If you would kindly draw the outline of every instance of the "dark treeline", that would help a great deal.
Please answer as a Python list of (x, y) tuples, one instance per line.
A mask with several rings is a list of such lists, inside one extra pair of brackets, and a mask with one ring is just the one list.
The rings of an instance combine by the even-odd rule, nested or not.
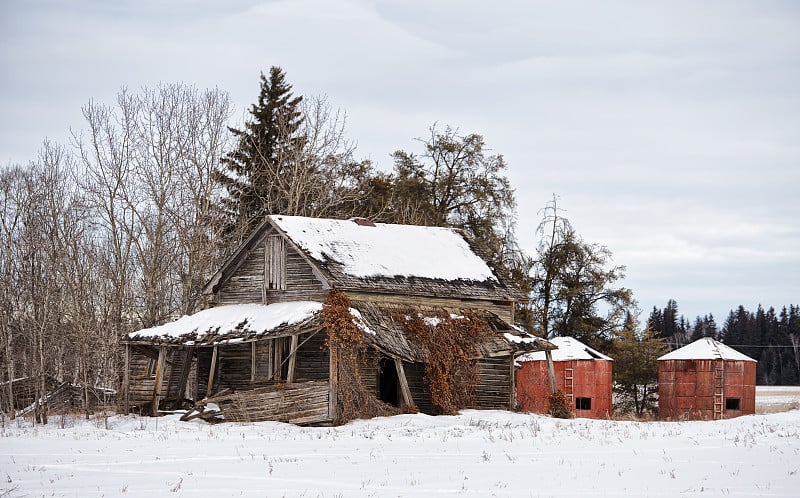
[(736, 310), (731, 310), (721, 328), (716, 325), (713, 315), (698, 316), (691, 324), (683, 315), (679, 315), (677, 301), (669, 300), (665, 308), (661, 309), (654, 307), (648, 319), (648, 327), (664, 339), (671, 349), (676, 349), (703, 337), (712, 337), (758, 361), (757, 370), (757, 383), (764, 385), (800, 385), (800, 306), (795, 305), (784, 306), (779, 313), (772, 307), (766, 310), (760, 305), (755, 312), (748, 311), (741, 304)]

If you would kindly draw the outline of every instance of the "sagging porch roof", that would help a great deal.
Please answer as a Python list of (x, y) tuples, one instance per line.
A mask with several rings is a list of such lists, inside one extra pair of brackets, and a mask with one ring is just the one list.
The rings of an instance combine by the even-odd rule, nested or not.
[[(143, 344), (173, 346), (207, 346), (242, 343), (268, 337), (275, 338), (317, 330), (324, 328), (323, 303), (309, 301), (263, 304), (228, 305), (211, 308), (166, 324), (130, 333), (123, 342), (130, 344)], [(428, 327), (435, 328), (442, 316), (457, 320), (473, 316), (485, 323), (490, 332), (479, 345), (475, 356), (488, 357), (556, 349), (555, 345), (543, 339), (533, 336), (506, 322), (493, 313), (482, 310), (379, 304), (360, 301), (352, 304), (351, 311), (354, 323), (363, 331), (368, 342), (387, 354), (411, 362), (425, 362), (430, 354), (426, 347), (413, 338), (404, 323), (404, 317), (413, 314), (423, 318)]]

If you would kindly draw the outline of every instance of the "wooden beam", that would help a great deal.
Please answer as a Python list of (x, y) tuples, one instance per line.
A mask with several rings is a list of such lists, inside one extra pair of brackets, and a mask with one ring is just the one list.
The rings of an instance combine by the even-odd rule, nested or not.
[(395, 357), (394, 362), (399, 383), (401, 398), (401, 407), (409, 407), (414, 405), (414, 403), (402, 363), (400, 358)]
[(208, 381), (205, 396), (207, 398), (211, 396), (211, 392), (213, 385), (214, 377), (216, 373), (216, 366), (218, 354), (218, 346), (214, 346), (213, 349)]
[(188, 378), (190, 373), (194, 351), (194, 347), (189, 346), (185, 352), (185, 358), (177, 388), (176, 396), (179, 403), (185, 398), (186, 390), (188, 382)]
[(166, 349), (164, 346), (160, 346), (156, 368), (152, 402), (152, 416), (158, 416), (158, 407), (160, 400), (160, 393), (162, 386), (163, 377), (166, 359)]
[(123, 406), (124, 414), (128, 414), (130, 409), (129, 393), (130, 391), (130, 344), (125, 344), (125, 366), (123, 384)]
[(297, 335), (291, 335), (291, 341), (287, 377), (286, 381), (289, 383), (293, 383), (295, 378), (296, 362), (296, 353), (298, 348), (299, 336)]
[(335, 423), (338, 419), (338, 402), (337, 398), (338, 380), (337, 362), (335, 348), (329, 348), (329, 375), (330, 387), (329, 398), (328, 415), (331, 421)]
[(283, 380), (282, 377), (281, 372), (283, 364), (283, 359), (282, 355), (285, 342), (283, 338), (279, 339), (273, 339), (274, 363), (275, 368), (272, 375), (272, 380), (279, 381)]
[(256, 340), (251, 343), (251, 370), (250, 381), (253, 382), (256, 380), (256, 367), (257, 363), (256, 358)]
[(515, 373), (515, 358), (512, 354), (510, 357), (510, 392), (509, 409), (513, 412), (516, 408), (516, 396)]
[(555, 374), (553, 361), (551, 352), (548, 348), (545, 352), (548, 370), (548, 375), (551, 389), (551, 393), (555, 393), (557, 390)]

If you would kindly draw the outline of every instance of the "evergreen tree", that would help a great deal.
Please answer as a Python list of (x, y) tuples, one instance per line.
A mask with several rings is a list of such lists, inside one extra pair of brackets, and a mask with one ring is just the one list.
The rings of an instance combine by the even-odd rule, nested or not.
[(620, 411), (634, 413), (638, 416), (656, 412), (658, 371), (657, 359), (668, 351), (664, 339), (648, 328), (643, 331), (639, 331), (634, 316), (629, 314), (623, 329), (613, 343), (611, 353), (614, 359), (614, 366), (613, 373), (616, 398), (615, 408)]
[(656, 334), (660, 337), (665, 339), (667, 345), (672, 349), (676, 349), (686, 345), (689, 341), (689, 331), (690, 327), (685, 318), (679, 314), (677, 302), (673, 299), (669, 299), (665, 308), (661, 311), (655, 307), (648, 320), (648, 327)]
[(296, 154), (286, 153), (287, 149), (295, 149), (303, 145), (297, 142), (304, 140), (297, 132), (304, 120), (298, 107), (302, 100), (301, 96), (294, 96), (281, 68), (272, 66), (268, 77), (261, 73), (261, 87), (257, 102), (250, 107), (250, 118), (243, 129), (229, 128), (237, 141), (236, 148), (225, 156), (221, 162), (224, 169), (217, 170), (216, 178), (226, 187), (229, 196), (223, 200), (223, 210), (225, 218), (226, 232), (235, 239), (245, 236), (267, 215), (284, 213), (286, 208), (285, 198), (276, 191), (277, 181), (291, 165), (287, 163), (287, 158), (294, 158)]
[(717, 339), (718, 332), (717, 331), (717, 326), (712, 314), (708, 314), (701, 318), (699, 315), (696, 319), (693, 328), (692, 326), (691, 341), (693, 342), (699, 339), (706, 337)]
[(662, 310), (654, 306), (648, 319), (647, 324), (648, 329), (656, 333), (660, 334), (664, 329), (664, 319)]

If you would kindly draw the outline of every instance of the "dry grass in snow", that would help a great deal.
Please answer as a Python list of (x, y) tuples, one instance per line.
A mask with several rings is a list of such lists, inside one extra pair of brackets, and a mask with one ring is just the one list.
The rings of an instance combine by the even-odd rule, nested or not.
[(797, 496), (800, 489), (800, 410), (708, 422), (652, 422), (564, 420), (498, 411), (467, 411), (455, 416), (404, 415), (355, 422), (336, 428), (304, 428), (278, 423), (208, 425), (202, 422), (181, 423), (176, 414), (156, 419), (124, 415), (92, 420), (54, 418), (48, 426), (33, 427), (26, 419), (9, 422), (0, 430), (0, 497), (62, 496), (67, 497), (153, 496), (176, 497), (241, 496), (260, 497), (513, 496), (528, 497), (575, 496)]

